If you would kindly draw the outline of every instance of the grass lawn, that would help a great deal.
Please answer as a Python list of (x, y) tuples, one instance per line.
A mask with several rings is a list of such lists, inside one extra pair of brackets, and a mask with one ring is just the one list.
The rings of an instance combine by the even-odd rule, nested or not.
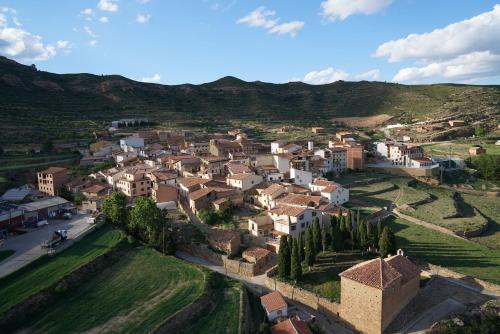
[(431, 155), (444, 156), (448, 156), (450, 153), (450, 145), (451, 147), (451, 156), (457, 156), (464, 159), (470, 157), (469, 152), (469, 148), (474, 145), (480, 145), (486, 149), (487, 154), (500, 154), (500, 146), (495, 145), (495, 140), (477, 139), (471, 140), (464, 140), (447, 143), (429, 144), (423, 145), (424, 151), (427, 154)]
[(500, 284), (500, 251), (491, 249), (487, 247), (471, 241), (463, 240), (431, 230), (426, 228), (398, 218), (390, 217), (384, 222), (395, 232), (397, 241), (397, 247), (403, 249), (408, 256), (448, 268), (457, 272), (497, 284)]
[(106, 224), (74, 245), (56, 256), (44, 256), (0, 280), (0, 294), (2, 301), (0, 305), (0, 314), (34, 294), (46, 288), (61, 279), (62, 277), (99, 256), (107, 252), (121, 240), (124, 236), (122, 232)]
[(0, 262), (1, 262), (16, 252), (12, 250), (1, 250), (0, 253)]
[(141, 246), (130, 249), (125, 256), (116, 263), (85, 283), (77, 290), (68, 291), (66, 295), (41, 313), (26, 325), (25, 329), (30, 332), (53, 333), (60, 333), (92, 331), (97, 333), (106, 332), (135, 333), (147, 333), (152, 331), (177, 311), (199, 298), (204, 291), (206, 274), (199, 268), (173, 257), (163, 255), (152, 249)]
[(213, 311), (200, 318), (190, 326), (189, 325), (183, 333), (204, 334), (224, 334), (222, 333), (230, 334), (238, 332), (239, 320), (240, 298), (240, 292), (242, 288), (241, 283), (234, 281), (232, 281), (221, 275), (216, 274), (213, 282), (216, 292), (212, 297), (217, 303), (217, 305)]
[(326, 298), (340, 302), (340, 278), (338, 274), (352, 266), (359, 263), (373, 258), (373, 256), (368, 255), (362, 256), (359, 251), (347, 251), (338, 253), (331, 251), (326, 251), (319, 254), (316, 262), (310, 272), (305, 266), (304, 269), (302, 287), (306, 289)]

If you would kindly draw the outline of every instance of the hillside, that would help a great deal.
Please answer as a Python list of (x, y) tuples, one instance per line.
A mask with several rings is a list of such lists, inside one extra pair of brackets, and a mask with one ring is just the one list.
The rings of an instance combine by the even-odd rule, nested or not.
[(137, 82), (118, 75), (101, 76), (86, 74), (56, 74), (40, 71), (0, 56), (0, 112), (2, 119), (0, 126), (0, 144), (36, 142), (48, 137), (62, 138), (66, 137), (85, 136), (115, 118), (142, 115), (158, 122), (172, 122), (239, 119), (250, 119), (264, 122), (285, 120), (316, 121), (337, 116), (365, 116), (385, 113), (406, 119), (442, 116), (453, 114), (473, 120), (500, 114), (500, 86), (480, 86), (441, 84), (412, 86), (378, 82), (348, 82), (340, 81), (325, 85), (310, 85), (298, 82), (281, 84), (258, 82), (246, 82), (233, 77), (225, 77), (216, 81), (200, 85), (162, 85)]

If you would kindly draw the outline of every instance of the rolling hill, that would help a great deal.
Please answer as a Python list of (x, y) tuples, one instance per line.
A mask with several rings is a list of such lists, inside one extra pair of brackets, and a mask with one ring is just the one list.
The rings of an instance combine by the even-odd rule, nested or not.
[(500, 86), (482, 86), (443, 84), (414, 86), (377, 82), (349, 82), (339, 81), (325, 85), (310, 85), (299, 82), (276, 84), (260, 82), (246, 82), (233, 77), (225, 77), (213, 82), (199, 85), (184, 84), (180, 85), (163, 85), (138, 82), (118, 75), (101, 76), (89, 74), (57, 74), (39, 71), (34, 67), (21, 64), (0, 56), (0, 114), (2, 118), (0, 125), (0, 144), (38, 142), (47, 138), (60, 138), (85, 137), (97, 129), (104, 127), (109, 121), (118, 117), (145, 116), (157, 122), (197, 122), (201, 124), (208, 120), (250, 119), (263, 122), (274, 121), (322, 121), (337, 116), (362, 116), (387, 114), (406, 119), (456, 115), (471, 120), (496, 117), (500, 114)]

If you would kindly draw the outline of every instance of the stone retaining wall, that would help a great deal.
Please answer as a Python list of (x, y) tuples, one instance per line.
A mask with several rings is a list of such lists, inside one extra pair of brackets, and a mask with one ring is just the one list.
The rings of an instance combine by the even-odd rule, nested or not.
[(478, 291), (485, 290), (500, 295), (500, 286), (495, 284), (484, 281), (483, 280), (468, 276), (458, 273), (446, 268), (429, 263), (421, 265), (421, 269), (426, 271), (434, 275), (449, 277), (462, 281), (467, 284), (474, 288), (478, 288)]
[(285, 297), (291, 300), (299, 302), (311, 308), (329, 316), (337, 317), (338, 319), (340, 312), (340, 304), (319, 296), (314, 293), (281, 281), (277, 280), (275, 276), (277, 269), (274, 267), (266, 272), (265, 284), (269, 289), (278, 291)]

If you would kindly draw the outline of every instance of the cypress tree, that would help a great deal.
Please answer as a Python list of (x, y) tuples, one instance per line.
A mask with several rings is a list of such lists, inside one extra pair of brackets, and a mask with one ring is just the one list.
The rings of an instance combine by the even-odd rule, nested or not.
[(334, 233), (334, 224), (330, 224), (332, 223), (328, 224), (327, 223), (328, 232), (330, 237), (330, 241), (327, 249), (334, 250), (334, 239), (333, 241)]
[(288, 247), (288, 244), (285, 236), (282, 236), (280, 239), (279, 251), (278, 256), (278, 274), (281, 278), (285, 278), (286, 276), (286, 265), (285, 260), (286, 262), (285, 254), (286, 250), (284, 249)]
[(332, 225), (328, 223), (325, 223), (322, 228), (321, 230), (322, 242), (322, 247), (323, 251), (329, 250), (328, 249), (331, 243), (331, 238), (332, 238), (330, 226)]
[(306, 262), (306, 263), (310, 269), (314, 264), (315, 260), (315, 251), (312, 230), (310, 226), (308, 226), (306, 232), (305, 258)]
[(343, 234), (340, 227), (340, 224), (337, 223), (334, 227), (333, 238), (334, 251), (339, 252), (343, 250), (343, 246), (344, 242)]
[(291, 235), (288, 235), (287, 237), (288, 247), (290, 251), (290, 255), (293, 248), (293, 239)]
[(357, 211), (356, 224), (356, 226), (359, 226), (361, 222), (361, 219), (360, 210), (358, 207)]
[(347, 215), (345, 219), (345, 230), (349, 235), (352, 230), (351, 213), (351, 211), (349, 210), (347, 210)]
[(374, 245), (375, 243), (375, 239), (373, 226), (370, 222), (366, 221), (365, 222), (366, 228), (366, 232), (367, 246), (369, 247)]
[(381, 236), (383, 229), (382, 221), (379, 219), (377, 223), (377, 227), (376, 229), (377, 231), (376, 240), (377, 246), (379, 241), (379, 240)]
[(302, 235), (302, 233), (299, 233), (297, 238), (297, 242), (299, 253), (299, 262), (301, 263), (305, 258), (304, 243)]
[(339, 222), (339, 226), (340, 230), (344, 235), (346, 231), (345, 218), (343, 216), (341, 216)]
[(366, 225), (362, 222), (360, 222), (358, 226), (358, 231), (359, 247), (362, 252), (363, 252), (366, 250), (367, 246)]
[(322, 246), (321, 235), (321, 231), (319, 223), (319, 220), (316, 216), (313, 221), (313, 239), (315, 254), (316, 256), (321, 250)]
[(302, 276), (302, 271), (300, 259), (299, 249), (297, 240), (296, 238), (293, 242), (293, 246), (291, 256), (291, 279), (295, 281), (295, 282), (299, 282), (301, 280)]
[(339, 206), (337, 214), (337, 223), (341, 223), (340, 222), (342, 218), (342, 210)]
[(389, 227), (385, 226), (383, 230), (379, 241), (379, 252), (382, 257), (385, 257), (390, 254), (394, 255), (396, 252), (396, 248), (395, 237), (392, 231)]

